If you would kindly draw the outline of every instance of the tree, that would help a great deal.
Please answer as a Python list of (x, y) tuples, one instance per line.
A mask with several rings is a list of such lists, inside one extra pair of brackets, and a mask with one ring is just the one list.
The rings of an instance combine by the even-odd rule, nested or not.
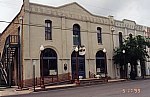
[[(146, 46), (150, 46), (150, 42), (146, 41), (147, 40), (143, 37), (139, 35), (135, 37), (133, 37), (130, 33), (129, 37), (126, 37), (128, 38), (124, 40), (123, 44), (119, 47), (115, 49), (113, 59), (114, 59), (114, 63), (116, 64), (120, 64), (118, 65), (123, 66), (127, 68), (126, 64), (129, 63), (131, 64), (131, 75), (135, 75), (137, 62), (140, 61), (142, 70), (142, 75), (144, 78), (144, 72), (143, 70), (145, 69), (143, 69), (145, 65), (144, 66), (144, 62), (145, 62), (147, 57), (149, 57), (148, 52), (146, 50)], [(125, 51), (124, 55), (123, 52), (121, 51), (125, 50)], [(125, 56), (124, 60), (123, 57), (123, 56)]]

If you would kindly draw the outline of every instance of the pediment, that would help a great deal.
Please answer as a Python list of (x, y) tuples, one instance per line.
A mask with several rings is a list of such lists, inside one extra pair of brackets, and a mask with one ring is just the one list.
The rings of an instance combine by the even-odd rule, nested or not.
[(82, 15), (80, 14), (85, 15), (93, 15), (91, 13), (77, 3), (75, 2), (68, 4), (58, 7), (58, 9), (64, 11), (69, 12), (73, 14), (79, 14)]

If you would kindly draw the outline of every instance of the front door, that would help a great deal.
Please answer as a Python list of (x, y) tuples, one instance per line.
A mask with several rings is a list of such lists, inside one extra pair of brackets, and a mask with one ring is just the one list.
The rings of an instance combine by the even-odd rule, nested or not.
[(80, 55), (76, 56), (78, 57), (74, 56), (74, 54), (72, 54), (71, 62), (72, 70), (72, 79), (75, 79), (76, 77), (76, 63), (78, 67), (78, 76), (83, 76), (81, 77), (85, 78), (85, 56), (78, 56)]

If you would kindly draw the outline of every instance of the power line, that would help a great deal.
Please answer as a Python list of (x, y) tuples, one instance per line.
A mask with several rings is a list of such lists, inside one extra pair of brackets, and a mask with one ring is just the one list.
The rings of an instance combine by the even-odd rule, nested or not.
[[(107, 14), (107, 12), (116, 14), (116, 11), (108, 8), (99, 7), (99, 6), (91, 5), (91, 4), (86, 3), (86, 1), (84, 0), (85, 2), (79, 1), (82, 2), (82, 4), (84, 4), (85, 5), (85, 3), (86, 3), (86, 6), (92, 7), (98, 9), (104, 10), (107, 11), (105, 14)], [(17, 6), (16, 3), (13, 3), (13, 2), (0, 1), (1, 3), (4, 3), (4, 4), (10, 4), (11, 6), (7, 6), (7, 8), (9, 7), (9, 8), (17, 8)], [(146, 19), (143, 18), (140, 18), (140, 21), (144, 21), (148, 23), (150, 23), (150, 22), (148, 22)], [(117, 16), (118, 18), (123, 18), (123, 17)], [(97, 14), (100, 15), (100, 13)], [(12, 6), (14, 6), (12, 7)], [(20, 1), (20, 0), (19, 0)], [(18, 3), (17, 4), (18, 4)]]
[[(25, 24), (15, 22), (1, 21), (0, 22), (7, 23), (11, 24), (9, 23), (15, 24), (24, 25), (34, 27), (45, 27), (45, 25), (39, 24), (27, 24), (23, 23)], [(73, 31), (73, 28), (66, 28), (64, 29), (60, 27), (56, 26), (52, 26), (52, 29), (57, 29), (64, 30), (68, 30)], [(88, 33), (86, 32), (91, 33), (99, 33), (96, 31), (89, 31), (86, 29), (81, 29), (80, 32), (83, 33), (81, 32), (85, 33), (83, 32)], [(105, 33), (100, 33), (102, 34), (106, 34), (107, 36), (107, 34), (111, 35), (115, 35), (118, 36), (118, 34), (101, 31)], [(146, 36), (142, 35), (144, 36), (142, 37), (148, 37)], [(129, 35), (125, 35), (123, 36), (127, 36)]]

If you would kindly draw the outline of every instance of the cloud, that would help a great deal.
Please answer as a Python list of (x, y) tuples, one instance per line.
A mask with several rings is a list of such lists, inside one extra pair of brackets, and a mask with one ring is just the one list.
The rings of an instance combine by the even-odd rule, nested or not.
[(147, 22), (147, 21), (150, 16), (150, 14), (147, 12), (149, 12), (149, 8), (148, 3), (149, 5), (150, 1), (146, 0), (135, 0), (137, 1), (133, 0), (131, 2), (130, 0), (130, 4), (129, 2), (126, 6), (122, 6), (124, 7), (116, 13), (116, 18), (119, 19), (124, 19), (124, 18), (136, 21), (139, 25), (140, 22), (140, 24), (149, 25), (150, 23)]
[[(136, 21), (136, 23), (146, 25), (150, 25), (150, 20), (149, 22), (150, 16), (150, 12), (149, 14), (150, 5), (149, 7), (150, 1), (150, 0), (30, 0), (30, 2), (32, 2), (46, 5), (53, 6), (58, 6), (63, 5), (67, 3), (76, 2), (78, 3), (86, 9), (93, 14), (95, 14), (101, 16), (106, 16), (110, 15), (114, 16), (115, 19), (120, 19), (118, 20), (126, 19), (130, 19)], [(21, 7), (22, 3), (22, 0), (7, 0), (3, 1), (1, 0), (0, 3), (0, 11), (1, 13), (0, 20), (11, 21), (19, 11)], [(4, 31), (2, 30), (9, 24), (5, 24), (5, 27), (3, 23), (0, 23), (0, 32)]]

